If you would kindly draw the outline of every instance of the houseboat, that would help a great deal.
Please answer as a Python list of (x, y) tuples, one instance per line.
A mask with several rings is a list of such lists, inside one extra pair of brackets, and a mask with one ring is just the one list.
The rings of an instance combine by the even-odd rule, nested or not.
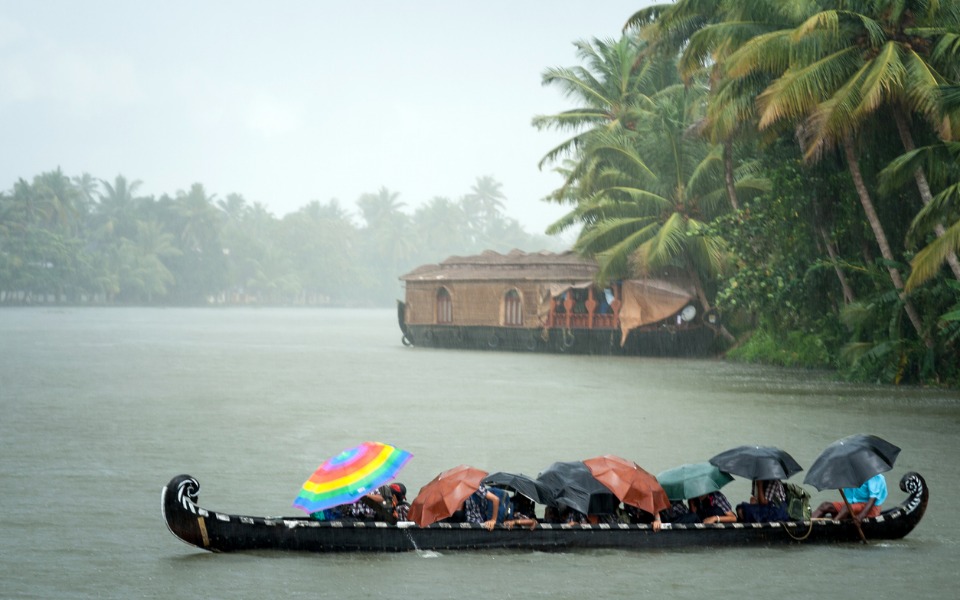
[(595, 260), (569, 253), (513, 251), (503, 255), (489, 250), (477, 256), (453, 256), (440, 263), (421, 266), (401, 277), (405, 287), (405, 301), (398, 301), (398, 318), (404, 345), (438, 348), (550, 352), (607, 355), (684, 356), (705, 356), (713, 354), (719, 322), (716, 310), (704, 311), (692, 286), (677, 274), (666, 271), (650, 277), (599, 284), (597, 278), (599, 267)]

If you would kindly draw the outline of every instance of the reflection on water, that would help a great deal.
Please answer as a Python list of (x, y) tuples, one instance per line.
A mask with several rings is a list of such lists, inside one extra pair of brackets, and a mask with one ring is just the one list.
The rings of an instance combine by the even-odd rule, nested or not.
[[(0, 503), (5, 517), (0, 522), (0, 597), (151, 598), (166, 594), (200, 597), (446, 598), (480, 591), (501, 598), (568, 598), (661, 595), (672, 598), (743, 598), (779, 588), (816, 598), (840, 588), (875, 597), (952, 597), (959, 528), (942, 499), (960, 497), (956, 436), (960, 428), (960, 397), (954, 392), (841, 384), (825, 373), (788, 371), (712, 361), (441, 351), (402, 347), (394, 311), (328, 310), (0, 309)], [(896, 485), (904, 471), (917, 470), (926, 477), (933, 495), (926, 518), (907, 540), (865, 546), (748, 548), (731, 550), (535, 552), (409, 553), (394, 555), (296, 555), (266, 552), (225, 555), (206, 554), (180, 543), (165, 528), (159, 512), (159, 490), (174, 474), (189, 473), (201, 481), (200, 505), (228, 512), (264, 515), (295, 514), (291, 504), (303, 481), (324, 458), (367, 438), (392, 443), (415, 453), (401, 477), (412, 493), (440, 471), (463, 462), (485, 469), (537, 473), (552, 462), (612, 453), (628, 457), (652, 472), (703, 459), (733, 446), (749, 443), (782, 446), (806, 467), (829, 442), (857, 432), (875, 433), (904, 448), (889, 480), (892, 502), (904, 498)], [(723, 489), (734, 502), (749, 496), (749, 484), (738, 480)], [(814, 503), (834, 496), (815, 492)]]

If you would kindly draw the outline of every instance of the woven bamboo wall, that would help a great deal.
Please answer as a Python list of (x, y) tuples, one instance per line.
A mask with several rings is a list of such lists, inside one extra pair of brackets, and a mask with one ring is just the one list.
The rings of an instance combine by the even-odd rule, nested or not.
[(436, 299), (438, 290), (443, 286), (449, 291), (453, 304), (453, 325), (470, 326), (499, 326), (503, 324), (503, 298), (510, 289), (516, 289), (521, 297), (523, 309), (523, 327), (538, 327), (537, 308), (539, 283), (535, 282), (495, 281), (473, 282), (446, 282), (441, 285), (437, 282), (408, 282), (406, 286), (406, 320), (410, 325), (436, 324)]

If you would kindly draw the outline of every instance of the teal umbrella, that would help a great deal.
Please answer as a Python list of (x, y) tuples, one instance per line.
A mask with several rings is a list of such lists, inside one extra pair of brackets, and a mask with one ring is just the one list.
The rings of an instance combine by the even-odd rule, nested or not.
[(708, 462), (697, 463), (686, 464), (662, 472), (657, 475), (657, 479), (671, 501), (699, 497), (718, 490), (734, 478)]

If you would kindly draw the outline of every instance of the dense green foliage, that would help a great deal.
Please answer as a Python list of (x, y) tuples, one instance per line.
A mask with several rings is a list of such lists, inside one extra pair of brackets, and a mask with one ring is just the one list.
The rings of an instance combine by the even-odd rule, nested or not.
[(641, 10), (629, 18), (622, 38), (577, 43), (583, 66), (544, 71), (543, 84), (558, 86), (575, 105), (569, 111), (535, 117), (534, 126), (570, 131), (569, 141), (547, 152), (543, 162), (555, 165), (565, 181), (550, 198), (571, 208), (548, 232), (580, 228), (575, 250), (598, 257), (605, 280), (629, 277), (668, 267), (687, 275), (705, 305), (720, 308), (731, 357), (794, 366), (835, 367), (851, 378), (887, 382), (960, 383), (960, 265), (955, 256), (960, 247), (960, 145), (960, 3), (919, 0), (679, 0)]
[(384, 189), (358, 198), (359, 224), (336, 200), (325, 203), (314, 201), (279, 219), (259, 203), (251, 204), (235, 193), (219, 200), (198, 183), (174, 196), (143, 197), (136, 194), (140, 183), (118, 176), (113, 182), (99, 181), (88, 175), (69, 178), (58, 169), (16, 182), (8, 193), (0, 193), (0, 305), (45, 303), (194, 305), (211, 304), (389, 306), (403, 294), (397, 277), (418, 265), (442, 260), (450, 255), (476, 253), (489, 248), (503, 253), (514, 248), (555, 248), (550, 238), (531, 236), (501, 211), (503, 198), (498, 182), (483, 176), (458, 202), (436, 197), (408, 215), (396, 194)]

